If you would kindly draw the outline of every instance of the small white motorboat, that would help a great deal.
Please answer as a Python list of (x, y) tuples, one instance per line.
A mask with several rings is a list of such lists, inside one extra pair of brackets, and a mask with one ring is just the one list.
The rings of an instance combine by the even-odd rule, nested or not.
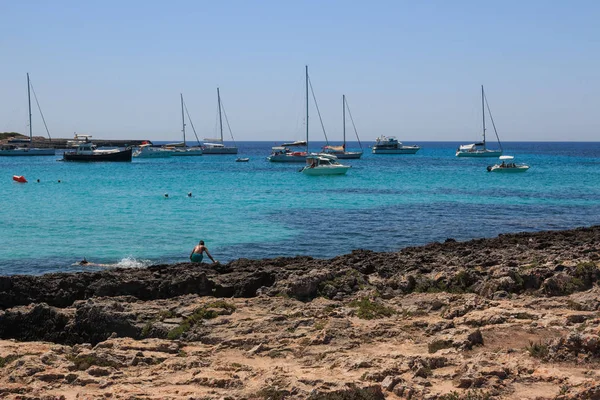
[(249, 158), (238, 158), (237, 157), (236, 162), (249, 162)]
[(526, 172), (530, 167), (525, 164), (518, 164), (511, 161), (515, 158), (513, 156), (506, 155), (498, 157), (502, 161), (500, 164), (496, 164), (492, 166), (488, 166), (487, 169), (488, 172), (504, 172), (508, 173), (521, 172)]
[(396, 137), (391, 136), (387, 137), (382, 135), (376, 139), (376, 143), (372, 147), (372, 154), (414, 154), (421, 149), (416, 145), (404, 145), (396, 139)]
[(310, 155), (306, 157), (306, 162), (308, 164), (299, 171), (305, 174), (314, 176), (323, 175), (342, 175), (347, 173), (351, 166), (340, 164), (335, 156), (321, 153), (316, 155)]

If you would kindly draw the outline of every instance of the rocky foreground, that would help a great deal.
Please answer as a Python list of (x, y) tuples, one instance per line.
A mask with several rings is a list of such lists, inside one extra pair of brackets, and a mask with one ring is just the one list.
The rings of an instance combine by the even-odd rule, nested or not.
[(116, 269), (103, 272), (0, 277), (0, 399), (316, 399), (442, 399), (446, 400), (521, 399), (600, 399), (600, 268), (600, 226), (569, 231), (514, 234), (466, 242), (447, 241), (385, 254), (359, 250), (326, 261), (304, 257), (257, 260), (240, 259), (225, 265), (162, 265), (141, 269)]

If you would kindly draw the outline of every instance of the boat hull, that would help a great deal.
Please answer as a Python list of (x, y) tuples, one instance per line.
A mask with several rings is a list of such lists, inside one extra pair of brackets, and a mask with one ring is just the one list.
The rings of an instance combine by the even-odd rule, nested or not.
[(172, 156), (173, 152), (169, 150), (158, 149), (154, 149), (150, 151), (146, 150), (139, 151), (134, 153), (132, 157), (141, 158), (167, 158)]
[(306, 155), (271, 155), (267, 157), (268, 161), (272, 162), (289, 163), (305, 163), (306, 161)]
[(221, 147), (217, 148), (209, 147), (204, 147), (203, 150), (203, 154), (208, 155), (219, 155), (234, 154), (238, 154), (238, 148), (236, 147)]
[(502, 155), (502, 151), (500, 150), (485, 150), (483, 151), (457, 151), (456, 153), (456, 157), (468, 157), (479, 158), (496, 157), (496, 158)]
[(325, 154), (335, 155), (338, 159), (360, 159), (363, 154), (362, 150), (361, 152), (325, 152)]
[(335, 175), (344, 175), (352, 167), (344, 165), (337, 165), (335, 166), (318, 166), (313, 168), (307, 167), (303, 168), (301, 172), (306, 175), (312, 176)]
[(55, 156), (55, 149), (49, 149), (27, 148), (17, 148), (19, 149), (0, 150), (0, 156)]
[(495, 165), (489, 169), (489, 172), (506, 173), (514, 173), (525, 172), (531, 167), (524, 165), (523, 165), (515, 167), (502, 167)]
[(416, 154), (420, 149), (420, 147), (416, 147), (408, 146), (400, 148), (393, 149), (389, 149), (383, 148), (385, 149), (378, 148), (374, 146), (372, 149), (372, 153), (375, 154)]
[(63, 156), (63, 160), (68, 161), (95, 162), (128, 162), (132, 161), (132, 149), (130, 148), (125, 150), (117, 152), (111, 153), (89, 154), (78, 154), (74, 152), (65, 152)]
[(197, 149), (193, 148), (195, 149), (176, 149), (172, 151), (172, 156), (201, 156), (204, 154), (203, 153), (202, 149)]

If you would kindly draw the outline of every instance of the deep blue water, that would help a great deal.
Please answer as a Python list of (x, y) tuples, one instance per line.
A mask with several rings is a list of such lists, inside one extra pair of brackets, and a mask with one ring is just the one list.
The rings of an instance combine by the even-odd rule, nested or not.
[[(495, 236), (501, 233), (570, 228), (600, 224), (600, 143), (552, 143), (528, 142), (502, 143), (506, 154), (515, 156), (515, 161), (528, 163), (532, 168), (523, 174), (496, 174), (485, 171), (497, 159), (471, 159), (454, 157), (457, 142), (423, 142), (417, 155), (373, 155), (363, 142), (365, 154), (361, 160), (341, 160), (353, 166), (346, 176), (311, 177), (298, 173), (299, 164), (278, 164), (265, 161), (273, 142), (237, 142), (241, 152), (236, 156), (209, 156), (146, 160), (134, 159), (133, 163), (75, 163), (57, 162), (61, 157), (0, 157), (0, 192), (4, 201), (0, 218), (0, 274), (36, 273), (82, 270), (75, 263), (84, 257), (97, 264), (136, 266), (156, 263), (186, 261), (190, 250), (202, 238), (217, 260), (224, 262), (240, 257), (255, 258), (301, 255), (330, 257), (359, 248), (386, 251), (453, 238), (460, 240)], [(12, 175), (25, 175), (29, 183), (19, 184), (12, 181)], [(238, 157), (250, 157), (250, 163), (233, 162)], [(323, 143), (312, 143), (311, 150), (317, 151)], [(350, 143), (348, 148), (358, 148), (357, 143)]]

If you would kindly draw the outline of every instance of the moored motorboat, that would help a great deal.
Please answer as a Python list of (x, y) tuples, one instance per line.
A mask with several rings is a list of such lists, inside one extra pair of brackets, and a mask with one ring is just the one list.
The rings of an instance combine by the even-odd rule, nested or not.
[(249, 162), (249, 158), (238, 158), (237, 157), (236, 162)]
[(526, 172), (530, 167), (526, 164), (521, 163), (519, 164), (512, 162), (515, 157), (506, 155), (507, 156), (500, 156), (499, 159), (503, 161), (499, 164), (496, 164), (492, 166), (488, 166), (487, 169), (488, 172), (501, 172), (505, 173)]
[(277, 162), (294, 163), (305, 162), (308, 153), (305, 151), (293, 151), (286, 146), (273, 146), (271, 153), (267, 158), (270, 162)]
[(351, 166), (340, 164), (335, 156), (321, 153), (317, 155), (310, 155), (306, 157), (306, 164), (308, 164), (299, 171), (305, 174), (313, 176), (324, 175), (342, 175), (347, 173)]
[(124, 150), (114, 149), (99, 150), (93, 143), (89, 142), (80, 144), (75, 151), (68, 151), (63, 154), (63, 161), (79, 161), (102, 162), (106, 161), (127, 162), (132, 160), (132, 148), (128, 148)]
[(372, 147), (372, 154), (414, 154), (420, 150), (420, 146), (414, 145), (407, 146), (398, 141), (395, 136), (386, 136), (382, 135), (376, 139), (376, 143)]

